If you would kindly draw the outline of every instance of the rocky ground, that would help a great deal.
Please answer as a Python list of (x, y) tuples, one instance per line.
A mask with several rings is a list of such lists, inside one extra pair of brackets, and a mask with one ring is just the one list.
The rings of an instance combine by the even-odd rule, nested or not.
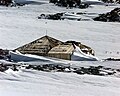
[(50, 72), (65, 72), (69, 73), (73, 72), (71, 73), (76, 73), (81, 75), (85, 74), (94, 75), (105, 76), (109, 75), (113, 75), (120, 72), (120, 69), (104, 68), (106, 67), (101, 66), (97, 66), (81, 67), (76, 67), (76, 68), (74, 67), (61, 65), (49, 64), (41, 65), (37, 65), (21, 64), (16, 65), (14, 64), (7, 64), (1, 63), (0, 66), (0, 72), (4, 72), (9, 69), (12, 69), (14, 71), (20, 71), (18, 70), (25, 68), (23, 69), (28, 69), (41, 71)]
[(116, 8), (110, 12), (104, 14), (100, 14), (98, 17), (94, 18), (95, 21), (99, 21), (110, 22), (120, 22), (120, 8)]

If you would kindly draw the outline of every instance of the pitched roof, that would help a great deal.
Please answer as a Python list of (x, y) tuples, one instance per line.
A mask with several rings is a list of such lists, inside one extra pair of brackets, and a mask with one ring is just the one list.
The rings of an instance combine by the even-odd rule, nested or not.
[(50, 51), (49, 50), (58, 45), (64, 43), (56, 39), (46, 35), (47, 36), (44, 36), (34, 41), (23, 46), (16, 49), (14, 50), (17, 50), (21, 52), (22, 53), (34, 54), (39, 55), (45, 55), (43, 56), (48, 55), (46, 54)]
[(62, 44), (57, 46), (56, 46), (51, 49), (48, 53), (49, 58), (50, 57), (62, 59), (71, 60), (71, 56), (73, 53), (74, 52), (74, 48), (72, 44)]
[(71, 56), (74, 50), (75, 49), (74, 44), (79, 47), (80, 47), (81, 51), (82, 51), (87, 54), (89, 53), (90, 54), (94, 55), (94, 50), (93, 50), (89, 47), (80, 43), (81, 42), (71, 41), (63, 42), (61, 41), (46, 35), (47, 36), (44, 36), (36, 40), (31, 42), (16, 49), (14, 50), (17, 50), (22, 53), (25, 54), (33, 54), (43, 56), (47, 56), (57, 58), (69, 60), (71, 59)]

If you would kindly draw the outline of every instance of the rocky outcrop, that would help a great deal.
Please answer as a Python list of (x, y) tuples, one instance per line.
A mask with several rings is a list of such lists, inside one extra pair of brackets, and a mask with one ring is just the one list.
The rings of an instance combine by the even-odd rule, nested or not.
[(12, 0), (0, 0), (0, 5), (9, 6), (11, 3), (12, 5)]
[(93, 19), (96, 21), (100, 21), (107, 22), (120, 22), (120, 8), (115, 8), (115, 9), (110, 12), (109, 12), (105, 14), (101, 14), (97, 17)]
[(50, 0), (50, 3), (54, 3), (55, 5), (64, 7), (71, 8), (76, 7), (82, 9), (90, 7), (89, 6), (89, 4), (81, 4), (81, 0)]
[(105, 61), (120, 61), (120, 59), (112, 58), (109, 58), (105, 59)]
[(61, 20), (61, 16), (62, 17), (64, 13), (58, 13), (54, 14), (50, 14), (46, 15), (47, 14), (41, 14), (39, 17), (38, 15), (38, 19), (44, 19), (57, 20)]
[(108, 3), (116, 3), (120, 4), (120, 0), (102, 0), (103, 2)]
[(72, 7), (79, 6), (81, 2), (81, 0), (49, 0), (51, 4), (52, 3), (53, 3), (59, 6), (70, 7)]
[(8, 50), (6, 50), (0, 49), (0, 59), (10, 58), (8, 56)]
[(8, 66), (4, 65), (6, 64), (1, 63), (0, 66), (0, 72), (4, 72), (4, 71), (8, 70)]
[(37, 65), (27, 65), (29, 64), (25, 65), (27, 64), (21, 65), (23, 64), (16, 64), (18, 65), (14, 64), (2, 64), (4, 63), (0, 64), (0, 72), (4, 72), (9, 69), (13, 70), (14, 71), (18, 71), (24, 68), (24, 69), (29, 70), (45, 71), (46, 72), (63, 72), (72, 73), (70, 72), (82, 75), (85, 74), (94, 75), (105, 76), (110, 75), (114, 75), (120, 72), (120, 69), (116, 69), (108, 68), (101, 66), (97, 66), (81, 67), (72, 67), (69, 65), (53, 64)]

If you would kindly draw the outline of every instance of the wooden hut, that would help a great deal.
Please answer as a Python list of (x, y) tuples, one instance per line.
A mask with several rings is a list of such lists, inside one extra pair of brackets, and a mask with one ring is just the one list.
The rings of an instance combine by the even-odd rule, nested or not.
[(32, 54), (41, 56), (45, 56), (57, 58), (62, 59), (71, 60), (71, 55), (73, 54), (75, 47), (74, 45), (78, 46), (81, 50), (83, 52), (87, 54), (95, 55), (94, 54), (94, 50), (87, 46), (80, 43), (81, 42), (71, 41), (63, 42), (54, 38), (48, 36), (44, 36), (30, 43), (16, 49), (14, 50), (17, 50), (22, 53), (25, 54)]
[(48, 36), (43, 36), (45, 37), (42, 37), (30, 43), (16, 49), (14, 50), (17, 50), (24, 54), (33, 54), (43, 56), (47, 56), (48, 52), (54, 47), (58, 45), (64, 43), (58, 40)]

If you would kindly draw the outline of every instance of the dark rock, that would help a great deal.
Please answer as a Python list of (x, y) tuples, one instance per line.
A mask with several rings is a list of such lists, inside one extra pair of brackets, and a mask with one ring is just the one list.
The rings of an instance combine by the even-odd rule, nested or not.
[(100, 75), (100, 70), (99, 69), (101, 68), (97, 67), (90, 66), (89, 70), (90, 72), (90, 74), (95, 75)]
[(106, 61), (120, 61), (120, 59), (111, 58), (107, 58), (107, 59), (104, 60)]
[(67, 7), (68, 8), (69, 7), (70, 8), (79, 6), (81, 2), (81, 0), (50, 0), (50, 3), (53, 3), (57, 5), (58, 6)]
[(32, 65), (30, 65), (26, 67), (26, 69), (30, 69), (33, 68)]
[[(50, 64), (47, 64), (43, 65), (24, 65), (25, 68), (28, 69), (42, 71), (49, 72), (53, 71), (56, 72), (71, 72), (79, 74), (83, 75), (82, 74), (98, 75), (101, 76), (108, 75), (112, 75), (116, 73), (116, 72), (120, 72), (120, 69), (105, 68), (102, 66), (90, 66), (86, 68), (84, 67), (77, 68), (73, 68), (70, 66), (58, 65)], [(20, 64), (21, 65), (9, 64), (11, 65), (7, 64), (0, 64), (0, 72), (3, 72), (9, 69), (10, 68), (14, 71), (18, 71), (18, 68), (22, 68), (19, 66), (24, 66)]]
[(120, 72), (120, 69), (116, 69), (116, 71)]
[(14, 71), (18, 71), (17, 66), (18, 65), (13, 64), (11, 69)]
[(102, 0), (103, 2), (108, 3), (116, 3), (120, 4), (120, 0)]
[(79, 70), (74, 71), (74, 73), (81, 74), (85, 74), (81, 69), (77, 69)]
[(97, 17), (92, 20), (98, 21), (109, 22), (120, 22), (120, 8), (115, 8), (115, 9), (110, 12), (109, 12), (105, 14), (101, 14)]
[(37, 18), (40, 19), (46, 19), (57, 20), (61, 20), (61, 16), (63, 16), (63, 13), (58, 13), (54, 14), (50, 14), (48, 15), (42, 14)]
[(0, 59), (4, 59), (4, 57), (2, 56), (0, 56)]
[(80, 9), (84, 9), (89, 7), (89, 4), (80, 4), (79, 7)]
[(7, 6), (7, 7), (14, 2), (11, 1), (13, 0), (0, 0), (0, 5)]
[(0, 64), (0, 72), (3, 72), (9, 69), (8, 68), (6, 65), (2, 64)]

